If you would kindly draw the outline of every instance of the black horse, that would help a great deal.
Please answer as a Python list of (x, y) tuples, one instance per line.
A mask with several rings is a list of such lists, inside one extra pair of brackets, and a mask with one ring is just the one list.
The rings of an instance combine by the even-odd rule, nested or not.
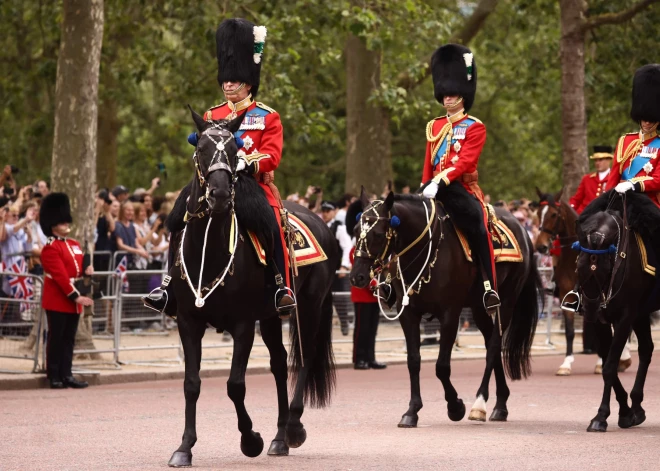
[[(540, 278), (534, 261), (532, 244), (522, 226), (507, 212), (498, 212), (497, 216), (504, 221), (514, 234), (524, 254), (524, 261), (520, 263), (498, 263), (497, 268), (498, 289), (503, 303), (495, 320), (487, 314), (482, 302), (483, 290), (474, 264), (466, 259), (458, 238), (441, 205), (417, 195), (395, 195), (391, 192), (385, 200), (369, 203), (363, 191), (360, 204), (364, 209), (354, 230), (358, 241), (355, 260), (351, 273), (351, 282), (358, 287), (366, 287), (375, 271), (387, 265), (396, 295), (396, 303), (407, 344), (407, 361), (411, 383), (411, 398), (408, 409), (399, 423), (399, 427), (416, 427), (418, 420), (418, 413), (422, 406), (419, 375), (421, 366), (420, 347), (420, 322), (423, 314), (430, 313), (441, 322), (440, 352), (436, 365), (436, 375), (443, 385), (450, 419), (458, 422), (465, 416), (465, 406), (450, 381), (450, 358), (458, 329), (461, 310), (465, 306), (471, 307), (474, 319), (485, 340), (487, 348), (486, 368), (469, 419), (485, 421), (491, 373), (495, 372), (497, 400), (490, 421), (506, 421), (508, 416), (506, 403), (510, 393), (505, 380), (505, 369), (513, 380), (525, 377), (531, 372), (530, 351), (538, 317), (538, 294), (541, 288)], [(505, 368), (502, 364), (502, 340), (500, 325), (504, 335)], [(352, 216), (347, 213), (347, 223)]]
[[(277, 432), (268, 453), (272, 455), (287, 455), (290, 447), (299, 447), (306, 440), (306, 432), (300, 420), (305, 402), (320, 408), (328, 405), (335, 382), (335, 369), (331, 340), (332, 308), (330, 290), (338, 257), (337, 245), (330, 231), (316, 215), (297, 205), (287, 205), (287, 209), (307, 224), (328, 256), (326, 261), (300, 268), (299, 275), (295, 280), (299, 315), (290, 320), (291, 348), (289, 359), (294, 377), (293, 398), (289, 409), (287, 393), (287, 353), (282, 342), (282, 324), (274, 307), (274, 275), (261, 265), (248, 237), (248, 229), (254, 231), (268, 250), (272, 250), (273, 235), (277, 230), (275, 218), (263, 192), (253, 176), (237, 171), (237, 148), (233, 133), (239, 129), (242, 117), (229, 121), (208, 122), (191, 110), (200, 137), (194, 154), (195, 174), (181, 201), (187, 201), (187, 223), (181, 236), (171, 282), (176, 296), (178, 328), (185, 356), (185, 426), (181, 445), (174, 453), (169, 463), (173, 467), (191, 466), (191, 449), (196, 441), (196, 405), (200, 392), (200, 363), (202, 355), (202, 338), (209, 324), (232, 335), (234, 344), (230, 375), (227, 382), (227, 394), (235, 405), (241, 437), (241, 450), (246, 456), (256, 457), (263, 451), (264, 441), (254, 430), (244, 402), (246, 392), (245, 374), (255, 335), (255, 321), (260, 320), (261, 335), (269, 351), (271, 369), (276, 381), (278, 404)], [(182, 213), (173, 219), (182, 219)]]
[[(585, 320), (596, 322), (599, 342), (599, 354), (604, 360), (602, 372), (604, 387), (602, 399), (597, 415), (591, 421), (587, 432), (605, 432), (610, 411), (610, 396), (613, 388), (619, 407), (618, 426), (625, 429), (645, 422), (645, 412), (641, 405), (645, 380), (654, 347), (651, 332), (651, 313), (659, 309), (657, 276), (653, 276), (642, 267), (641, 258), (651, 262), (660, 241), (657, 228), (660, 223), (660, 212), (647, 195), (630, 193), (623, 197), (611, 190), (592, 202), (581, 215), (578, 221), (579, 253), (577, 264), (578, 279), (582, 292)], [(638, 341), (639, 367), (630, 397), (633, 404), (628, 405), (628, 396), (619, 379), (617, 369), (621, 354), (632, 329), (636, 334)]]

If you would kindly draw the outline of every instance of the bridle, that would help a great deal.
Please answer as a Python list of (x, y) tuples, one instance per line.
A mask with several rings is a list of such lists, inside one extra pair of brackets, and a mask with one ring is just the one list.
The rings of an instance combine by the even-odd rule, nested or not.
[[(561, 210), (561, 203), (555, 202), (554, 206), (557, 212), (557, 217), (552, 230), (543, 227), (543, 218), (541, 221), (541, 226), (540, 231), (549, 235), (551, 243), (559, 239), (561, 249), (562, 248), (571, 247), (573, 242), (577, 241), (577, 235), (568, 235), (563, 237), (559, 236), (561, 224), (563, 223), (565, 229), (567, 232), (567, 227), (566, 220)], [(541, 201), (538, 205), (552, 207), (551, 203), (547, 201)], [(561, 241), (567, 242), (565, 244)]]
[[(198, 200), (199, 205), (195, 213), (191, 213), (186, 209), (186, 215), (184, 219), (186, 223), (191, 219), (196, 218), (201, 219), (209, 215), (202, 250), (202, 256), (198, 281), (198, 285), (195, 289), (190, 280), (184, 256), (184, 243), (188, 225), (183, 229), (179, 250), (180, 259), (187, 283), (195, 297), (195, 307), (203, 308), (206, 299), (213, 293), (218, 286), (223, 286), (225, 277), (233, 274), (232, 266), (238, 242), (238, 224), (235, 209), (235, 184), (238, 177), (237, 173), (229, 164), (229, 158), (225, 149), (227, 143), (235, 137), (219, 124), (214, 122), (211, 127), (203, 131), (202, 135), (211, 140), (215, 145), (215, 150), (208, 168), (204, 172), (200, 166), (198, 150), (199, 143), (194, 153), (193, 157), (198, 181), (203, 194)], [(222, 274), (214, 279), (208, 287), (202, 287), (202, 283), (208, 234), (212, 221), (213, 209), (209, 199), (208, 177), (215, 171), (227, 171), (230, 175), (230, 213), (231, 223), (229, 243), (230, 258)], [(203, 291), (207, 291), (205, 295), (201, 295)], [(204, 202), (206, 207), (201, 209)]]
[[(396, 227), (400, 224), (398, 217), (394, 216), (388, 211), (387, 217), (378, 215), (377, 209), (385, 203), (381, 200), (375, 200), (364, 212), (359, 215), (360, 232), (354, 257), (369, 260), (371, 264), (370, 278), (374, 279), (376, 270), (378, 274), (378, 286), (392, 282), (389, 273), (385, 283), (380, 281), (383, 269), (396, 262), (398, 274), (397, 278), (401, 281), (403, 292), (402, 308), (394, 317), (390, 317), (382, 308), (381, 297), (377, 295), (380, 311), (387, 320), (396, 320), (401, 316), (405, 308), (409, 303), (409, 298), (413, 293), (415, 284), (420, 280), (429, 263), (433, 245), (433, 234), (438, 221), (436, 217), (436, 203), (432, 200), (430, 212), (425, 200), (421, 200), (424, 206), (427, 223), (424, 229), (416, 239), (402, 250), (397, 253), (393, 253), (392, 239), (397, 237)], [(410, 285), (406, 286), (401, 265), (401, 257), (415, 246), (424, 238), (428, 233), (428, 250), (425, 262), (418, 274)], [(369, 251), (367, 240), (368, 233), (375, 228), (379, 221), (389, 221), (388, 228), (385, 235), (386, 243), (380, 255), (376, 256)], [(386, 259), (391, 251), (393, 256), (388, 263)], [(375, 216), (368, 215), (369, 212), (373, 212)], [(426, 280), (430, 281), (430, 273)], [(430, 265), (434, 265), (435, 261)]]

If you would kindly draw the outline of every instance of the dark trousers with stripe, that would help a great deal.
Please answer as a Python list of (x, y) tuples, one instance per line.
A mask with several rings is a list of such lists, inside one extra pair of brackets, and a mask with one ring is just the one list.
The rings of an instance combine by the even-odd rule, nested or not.
[(380, 311), (377, 303), (354, 303), (355, 311), (355, 323), (353, 339), (353, 362), (375, 362), (375, 344), (380, 316)]
[(47, 356), (47, 375), (50, 380), (58, 380), (67, 377), (72, 376), (72, 364), (75, 339), (79, 321), (80, 315), (73, 313), (65, 313), (47, 310), (48, 329), (46, 350)]

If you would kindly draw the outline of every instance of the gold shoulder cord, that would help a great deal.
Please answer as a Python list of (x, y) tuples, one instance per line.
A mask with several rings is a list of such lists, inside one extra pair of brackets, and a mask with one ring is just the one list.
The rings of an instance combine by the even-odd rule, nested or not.
[[(431, 156), (432, 161), (436, 153), (438, 148), (447, 137), (451, 140), (452, 130), (452, 123), (448, 121), (441, 129), (437, 135), (433, 136), (433, 126), (435, 122), (435, 119), (430, 121), (427, 125), (426, 133), (428, 142), (432, 143)], [(448, 145), (446, 155), (450, 149)]]
[(618, 156), (617, 161), (620, 164), (619, 169), (619, 173), (622, 174), (623, 170), (623, 166), (628, 159), (633, 158), (639, 153), (642, 147), (643, 142), (641, 138), (637, 138), (631, 142), (624, 152), (623, 151), (624, 140), (625, 136), (622, 136), (619, 141), (617, 148), (617, 152)]

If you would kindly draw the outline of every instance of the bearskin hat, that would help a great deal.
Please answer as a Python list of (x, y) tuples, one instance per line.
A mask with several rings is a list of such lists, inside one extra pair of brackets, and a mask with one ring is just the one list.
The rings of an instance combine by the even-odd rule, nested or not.
[(597, 145), (593, 147), (593, 153), (590, 157), (590, 159), (603, 159), (608, 158), (613, 159), (613, 148), (614, 147), (610, 146)]
[(69, 197), (64, 193), (51, 193), (42, 200), (39, 215), (40, 219), (40, 223), (42, 230), (47, 237), (53, 236), (52, 227), (64, 223), (71, 223), (72, 220)]
[(266, 28), (262, 26), (256, 26), (248, 20), (238, 18), (224, 20), (219, 26), (216, 32), (216, 49), (218, 65), (218, 73), (217, 80), (221, 87), (224, 82), (243, 82), (252, 86), (251, 93), (255, 99), (259, 87), (262, 56), (266, 35)]
[(638, 123), (643, 120), (653, 122), (660, 122), (660, 64), (648, 64), (638, 69), (633, 77), (631, 118)]
[(454, 44), (448, 44), (440, 47), (434, 52), (431, 62), (431, 69), (434, 86), (434, 93), (436, 100), (442, 104), (445, 96), (459, 95), (463, 98), (465, 111), (469, 111), (473, 104), (476, 92), (477, 78), (477, 68), (471, 50), (465, 46)]

